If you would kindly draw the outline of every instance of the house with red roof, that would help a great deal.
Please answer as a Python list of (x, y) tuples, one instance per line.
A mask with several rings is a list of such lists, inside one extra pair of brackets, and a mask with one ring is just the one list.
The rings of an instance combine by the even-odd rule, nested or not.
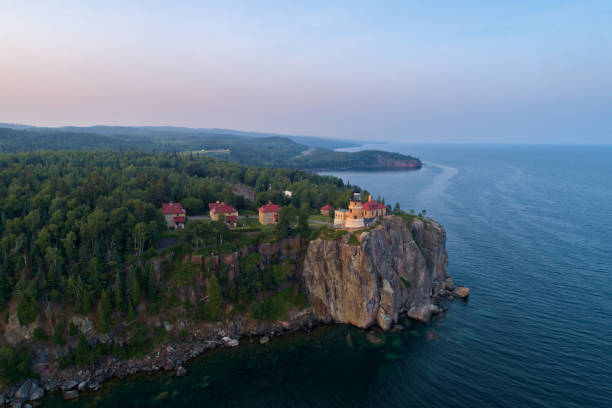
[(186, 211), (180, 203), (169, 202), (171, 203), (162, 203), (162, 212), (165, 218), (168, 228), (173, 229), (183, 229), (185, 225), (186, 217)]
[(216, 201), (215, 203), (209, 203), (209, 210), (210, 217), (212, 221), (219, 221), (220, 216), (224, 216), (226, 222), (235, 226), (237, 219), (238, 215), (238, 211), (234, 207), (223, 202)]
[(334, 210), (333, 207), (329, 205), (326, 205), (320, 208), (320, 214), (322, 215), (329, 216), (332, 211)]
[(383, 204), (379, 202), (372, 200), (371, 194), (368, 201), (362, 205), (362, 214), (363, 218), (368, 219), (385, 216), (386, 214), (387, 207)]
[(278, 223), (279, 213), (280, 209), (281, 209), (280, 205), (270, 203), (262, 206), (258, 209), (259, 213), (259, 223), (263, 225), (273, 225)]

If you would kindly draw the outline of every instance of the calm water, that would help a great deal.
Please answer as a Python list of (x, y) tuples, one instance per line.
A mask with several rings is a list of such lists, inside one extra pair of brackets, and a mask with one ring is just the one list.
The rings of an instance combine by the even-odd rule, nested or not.
[(116, 382), (97, 393), (66, 404), (60, 397), (47, 402), (46, 406), (86, 406), (115, 407), (127, 406), (304, 407), (428, 407), (432, 406), (491, 407), (612, 407), (612, 147), (544, 147), (385, 145), (376, 147), (418, 155), (427, 163), (421, 171), (370, 173), (347, 172), (336, 175), (384, 196), (389, 203), (399, 202), (403, 209), (425, 210), (445, 226), (448, 233), (449, 271), (456, 282), (472, 288), (469, 302), (453, 302), (446, 316), (428, 326), (413, 324), (401, 334), (384, 335), (385, 345), (376, 348), (365, 340), (365, 332), (345, 326), (325, 327), (308, 334), (286, 336), (265, 346), (243, 343), (238, 349), (214, 351), (191, 365), (187, 378), (160, 375)]

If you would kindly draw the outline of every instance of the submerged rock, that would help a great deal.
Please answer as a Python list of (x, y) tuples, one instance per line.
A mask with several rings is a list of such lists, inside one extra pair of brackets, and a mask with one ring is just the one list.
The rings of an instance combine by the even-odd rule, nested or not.
[(179, 366), (177, 369), (176, 374), (178, 377), (182, 377), (187, 375), (188, 373), (187, 368), (186, 370), (183, 366)]
[(470, 289), (466, 287), (462, 286), (461, 286), (454, 288), (453, 294), (458, 297), (464, 299), (468, 297), (470, 292)]
[(261, 337), (259, 341), (261, 345), (262, 344), (267, 344), (270, 340), (271, 339), (267, 336), (262, 336), (264, 337)]

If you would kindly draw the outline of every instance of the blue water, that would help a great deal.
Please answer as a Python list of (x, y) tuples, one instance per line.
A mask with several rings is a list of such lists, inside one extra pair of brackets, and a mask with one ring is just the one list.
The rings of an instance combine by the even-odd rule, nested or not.
[[(265, 346), (244, 343), (239, 349), (213, 351), (192, 364), (186, 378), (174, 378), (164, 375), (115, 382), (102, 393), (84, 397), (69, 406), (159, 406), (360, 407), (374, 406), (405, 407), (612, 407), (612, 147), (523, 146), (380, 145), (375, 147), (417, 155), (426, 162), (422, 170), (410, 172), (343, 172), (334, 174), (384, 197), (388, 203), (399, 202), (403, 209), (427, 210), (427, 214), (441, 222), (446, 229), (450, 273), (456, 283), (471, 287), (470, 301), (450, 303), (448, 313), (428, 326), (406, 323), (408, 329), (399, 334), (384, 335), (385, 345), (377, 348), (366, 341), (364, 331), (342, 325), (321, 328), (309, 334), (285, 336)], [(47, 402), (50, 407), (66, 404), (58, 397)], [(169, 396), (162, 400), (154, 398), (166, 390)]]

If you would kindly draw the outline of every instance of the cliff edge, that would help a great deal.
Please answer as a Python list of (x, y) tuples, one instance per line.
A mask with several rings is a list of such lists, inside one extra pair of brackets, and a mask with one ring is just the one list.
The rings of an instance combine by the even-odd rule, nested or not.
[(446, 271), (447, 263), (447, 253), (445, 248), (446, 232), (436, 221), (415, 218), (409, 227), (401, 217), (384, 217), (374, 228), (342, 235), (339, 239), (328, 239), (321, 237), (309, 243), (304, 263), (303, 282), (309, 301), (318, 316), (325, 322), (348, 323), (364, 329), (375, 324), (388, 331), (404, 312), (409, 317), (423, 321), (429, 321), (432, 315), (440, 311), (438, 304), (443, 298), (458, 297), (465, 298), (469, 292), (468, 288), (456, 287)]

